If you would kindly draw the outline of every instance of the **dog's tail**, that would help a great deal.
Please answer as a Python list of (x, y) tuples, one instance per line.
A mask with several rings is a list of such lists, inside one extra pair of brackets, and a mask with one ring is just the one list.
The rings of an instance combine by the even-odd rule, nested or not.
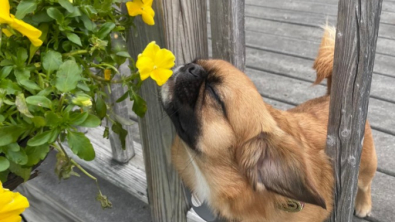
[(331, 26), (326, 25), (324, 28), (324, 32), (318, 53), (314, 63), (313, 68), (316, 70), (317, 76), (315, 81), (314, 84), (318, 84), (325, 78), (327, 78), (327, 94), (329, 95), (330, 94), (332, 78), (333, 64), (334, 56), (335, 42), (336, 28)]

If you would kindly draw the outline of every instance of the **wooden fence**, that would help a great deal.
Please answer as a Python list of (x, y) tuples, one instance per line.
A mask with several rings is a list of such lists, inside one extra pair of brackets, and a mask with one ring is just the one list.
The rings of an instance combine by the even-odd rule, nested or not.
[[(377, 39), (382, 0), (373, 1), (363, 0), (339, 0), (337, 33), (334, 66), (334, 73), (330, 106), (330, 115), (328, 129), (327, 152), (333, 160), (334, 171), (336, 180), (335, 191), (335, 204), (333, 213), (328, 221), (351, 221), (356, 190), (359, 164), (368, 104), (369, 93)], [(171, 166), (170, 149), (174, 133), (174, 129), (169, 119), (163, 111), (158, 98), (158, 88), (155, 83), (149, 80), (143, 86), (141, 90), (142, 97), (146, 100), (149, 110), (144, 118), (139, 119), (140, 133), (142, 142), (148, 190), (148, 201), (151, 207), (152, 220), (157, 221), (187, 221), (186, 214), (190, 208), (187, 204), (182, 183), (177, 174)], [(155, 18), (156, 26), (147, 26), (136, 20), (138, 36), (130, 35), (128, 45), (130, 54), (135, 58), (149, 42), (154, 40), (162, 47), (170, 49), (175, 55), (177, 65), (189, 62), (195, 58), (208, 58), (207, 27), (207, 2), (199, 0), (155, 0), (153, 7), (156, 13)], [(229, 61), (241, 70), (245, 70), (244, 0), (210, 0), (209, 5), (210, 9), (212, 52), (214, 58), (220, 58)], [(129, 146), (128, 150), (122, 152), (118, 142), (112, 141), (114, 159), (124, 162), (131, 158), (134, 154), (133, 147)], [(124, 108), (124, 104), (120, 104), (117, 112), (126, 117), (128, 112)], [(121, 87), (112, 91), (123, 91)]]

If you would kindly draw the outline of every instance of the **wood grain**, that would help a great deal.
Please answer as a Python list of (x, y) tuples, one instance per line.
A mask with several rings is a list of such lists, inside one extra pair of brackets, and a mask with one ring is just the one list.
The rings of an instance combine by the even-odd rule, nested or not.
[(222, 59), (228, 61), (234, 65), (239, 69), (243, 71), (245, 70), (245, 37), (244, 0), (217, 0), (213, 1), (210, 1), (210, 10), (211, 32), (212, 42), (213, 58)]
[(334, 191), (334, 209), (328, 221), (332, 222), (337, 221), (351, 221), (353, 216), (355, 196), (357, 189), (358, 172), (362, 148), (363, 138), (368, 108), (370, 90), (379, 25), (382, 2), (381, 0), (376, 1), (340, 0), (339, 5), (338, 12), (334, 67), (333, 72), (333, 83), (331, 91), (330, 112), (328, 125), (327, 154), (332, 158), (333, 162), (334, 174), (336, 179)]
[[(144, 118), (139, 119), (140, 132), (144, 155), (145, 165), (147, 180), (148, 199), (150, 204), (152, 217), (153, 221), (186, 221), (186, 214), (189, 208), (186, 203), (183, 188), (179, 177), (171, 165), (171, 156), (170, 149), (174, 135), (174, 129), (171, 122), (163, 110), (159, 100), (159, 89), (153, 81), (149, 79), (142, 86), (140, 93), (145, 101), (147, 102), (148, 110)], [(156, 13), (154, 26), (148, 26), (142, 22), (140, 18), (135, 19), (135, 23), (137, 27), (137, 36), (133, 29), (130, 32), (128, 43), (129, 51), (133, 58), (137, 58), (137, 56), (145, 47), (149, 42), (154, 41), (161, 47), (164, 47), (172, 51), (176, 55), (176, 64), (182, 64), (191, 61), (197, 57), (202, 58), (208, 58), (208, 53), (206, 23), (206, 1), (192, 0), (182, 0), (178, 1), (164, 0), (153, 1), (153, 8)]]

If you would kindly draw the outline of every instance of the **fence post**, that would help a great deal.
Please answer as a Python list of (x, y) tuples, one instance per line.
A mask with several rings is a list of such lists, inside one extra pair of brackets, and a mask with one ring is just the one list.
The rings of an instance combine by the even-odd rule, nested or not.
[[(151, 209), (151, 213), (153, 221), (162, 221), (166, 222), (173, 221), (181, 222), (186, 221), (186, 214), (189, 209), (187, 205), (184, 192), (181, 181), (176, 172), (171, 165), (171, 156), (170, 149), (175, 133), (172, 123), (165, 113), (159, 101), (159, 95), (158, 88), (152, 80), (148, 79), (143, 83), (140, 93), (143, 98), (147, 103), (148, 110), (144, 118), (139, 118), (139, 124), (145, 162), (145, 166), (147, 181), (148, 197)], [(135, 18), (135, 23), (137, 27), (137, 37), (131, 28), (128, 40), (129, 51), (132, 57), (136, 58), (149, 42), (154, 41), (159, 45), (172, 51), (176, 57), (176, 64), (179, 65), (191, 61), (196, 58), (208, 58), (207, 31), (206, 14), (207, 8), (206, 1), (196, 0), (156, 0), (152, 2), (155, 13), (155, 26), (149, 26), (141, 22), (140, 18)]]
[(328, 126), (327, 148), (326, 152), (332, 158), (335, 178), (336, 180), (334, 190), (334, 208), (332, 214), (328, 220), (332, 222), (339, 221), (352, 221), (354, 208), (355, 196), (357, 189), (358, 173), (362, 147), (365, 126), (368, 108), (369, 96), (377, 41), (382, 0), (372, 1), (344, 0), (340, 0), (338, 7), (338, 19), (334, 60), (332, 89), (331, 89), (330, 112)]
[(212, 50), (213, 58), (223, 59), (230, 62), (243, 72), (245, 69), (245, 22), (244, 16), (245, 0), (210, 0), (211, 39), (212, 39)]
[[(107, 126), (109, 129), (109, 136), (111, 147), (113, 159), (119, 162), (124, 163), (128, 162), (135, 154), (134, 150), (132, 132), (130, 125), (123, 125), (126, 123), (122, 122), (124, 129), (128, 131), (128, 134), (125, 139), (125, 149), (122, 149), (122, 145), (118, 135), (111, 130), (112, 124), (109, 120)], [(122, 96), (126, 91), (122, 85), (123, 84), (111, 84), (111, 92), (106, 100), (108, 104), (112, 105), (112, 109), (115, 114), (125, 119), (129, 119), (128, 112), (131, 112), (130, 107), (128, 107), (126, 99), (122, 102), (116, 103), (116, 100)], [(117, 75), (113, 77), (113, 80), (119, 80), (121, 75), (117, 74)], [(114, 115), (112, 115), (112, 119), (116, 119)]]

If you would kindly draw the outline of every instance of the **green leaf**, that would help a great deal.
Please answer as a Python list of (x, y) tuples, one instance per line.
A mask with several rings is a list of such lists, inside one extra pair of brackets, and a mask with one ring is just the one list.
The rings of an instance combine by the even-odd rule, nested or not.
[(10, 165), (10, 163), (7, 158), (6, 158), (2, 156), (0, 156), (0, 172), (4, 171), (8, 169)]
[(128, 131), (124, 129), (123, 129), (122, 125), (118, 122), (115, 122), (112, 126), (112, 128), (111, 128), (114, 133), (118, 134), (120, 141), (121, 141), (122, 149), (125, 149), (126, 147), (126, 137), (128, 133)]
[(48, 72), (48, 74), (52, 73), (52, 71), (55, 71), (59, 69), (59, 67), (62, 63), (62, 55), (58, 52), (51, 50), (47, 51), (43, 57), (43, 65), (44, 69)]
[(61, 118), (58, 114), (51, 111), (50, 112), (46, 112), (45, 114), (45, 118), (48, 126), (52, 127), (56, 127), (63, 123), (63, 118)]
[(121, 52), (117, 52), (116, 55), (121, 57), (130, 58), (131, 57), (128, 52), (124, 51), (119, 51)]
[(41, 88), (34, 82), (30, 80), (26, 79), (22, 80), (21, 79), (20, 83), (23, 87), (24, 85), (26, 89), (31, 90), (41, 90)]
[(11, 66), (7, 66), (3, 67), (0, 71), (0, 79), (6, 78), (11, 72), (13, 69), (13, 67)]
[(27, 143), (28, 146), (39, 146), (44, 144), (48, 142), (51, 137), (51, 131), (47, 131), (36, 135), (30, 139), (29, 140)]
[(74, 111), (76, 112), (71, 112), (70, 115), (70, 123), (71, 125), (75, 125), (77, 126), (81, 124), (87, 119), (89, 114), (86, 112), (80, 113), (82, 112)]
[(85, 133), (68, 131), (67, 136), (67, 140), (70, 148), (73, 152), (75, 154), (82, 159), (86, 160), (87, 161), (93, 160), (95, 157), (95, 153), (92, 145), (90, 141), (85, 135)]
[(28, 158), (26, 154), (24, 149), (20, 149), (19, 151), (15, 152), (10, 149), (6, 149), (5, 152), (7, 159), (17, 164), (22, 165), (26, 164), (28, 160)]
[(17, 141), (20, 135), (25, 132), (24, 131), (23, 128), (18, 126), (13, 125), (11, 126), (4, 126), (0, 127), (0, 146), (3, 146)]
[(29, 111), (26, 103), (25, 98), (23, 93), (19, 93), (16, 97), (15, 104), (17, 107), (18, 111), (26, 116), (26, 117), (33, 118), (33, 116)]
[(84, 14), (80, 17), (85, 27), (88, 31), (92, 31), (96, 28), (96, 24), (86, 15)]
[[(67, 33), (66, 35), (69, 40), (74, 43), (80, 46), (82, 46), (81, 40), (79, 36), (73, 33)], [(69, 0), (65, 0), (67, 1)]]
[(28, 161), (25, 165), (29, 166), (33, 166), (37, 164), (39, 161), (44, 159), (47, 155), (50, 149), (48, 144), (44, 144), (42, 145), (33, 147), (27, 146), (25, 149), (26, 153), (28, 157)]
[(17, 92), (21, 92), (22, 90), (17, 84), (12, 81), (8, 79), (3, 79), (1, 80), (0, 81), (0, 87), (1, 89), (5, 89), (7, 94), (15, 94)]
[(6, 152), (4, 151), (9, 150), (13, 152), (18, 152), (20, 149), (20, 147), (18, 143), (14, 142), (9, 144), (8, 144), (4, 146), (2, 146), (0, 147), (0, 151)]
[(138, 94), (134, 93), (133, 94), (134, 101), (132, 109), (139, 117), (144, 117), (145, 114), (147, 110), (147, 106), (146, 103)]
[(0, 62), (0, 66), (13, 66), (14, 64), (15, 63), (11, 60), (5, 59), (1, 61)]
[(56, 76), (55, 87), (62, 92), (68, 92), (76, 88), (77, 85), (79, 80), (81, 79), (81, 75), (82, 71), (80, 67), (76, 62), (72, 60), (69, 60), (60, 65), (59, 69), (56, 74)]
[(22, 85), (21, 82), (25, 80), (29, 80), (30, 76), (30, 71), (24, 68), (16, 68), (18, 69), (14, 69), (14, 74), (16, 78), (18, 83)]
[(91, 114), (90, 113), (83, 123), (82, 123), (77, 126), (84, 127), (89, 127), (93, 128), (99, 126), (101, 124), (101, 120), (96, 116)]
[(126, 91), (121, 97), (116, 100), (116, 103), (122, 102), (123, 101), (128, 97), (129, 93), (129, 91)]
[(30, 96), (26, 98), (26, 102), (31, 105), (35, 105), (36, 106), (50, 108), (52, 107), (52, 103), (47, 97), (43, 96), (35, 95), (37, 96)]
[(96, 102), (95, 103), (96, 113), (100, 119), (102, 119), (106, 116), (107, 112), (107, 106), (104, 100), (103, 100), (101, 96), (97, 96)]
[(28, 14), (31, 13), (35, 11), (37, 7), (37, 3), (35, 1), (31, 0), (23, 0), (18, 4), (17, 9), (15, 16), (15, 17), (19, 19), (23, 19), (27, 13)]
[(74, 6), (68, 1), (70, 0), (58, 0), (58, 3), (69, 12), (72, 13), (74, 12)]
[(38, 127), (42, 127), (46, 125), (46, 123), (45, 119), (41, 116), (36, 116), (31, 119), (35, 126), (35, 127), (40, 128)]
[(62, 24), (64, 20), (64, 16), (63, 15), (57, 8), (51, 7), (47, 9), (47, 14), (52, 18), (56, 20), (58, 24)]
[(17, 53), (17, 55), (18, 63), (22, 63), (26, 62), (26, 61), (28, 58), (28, 54), (26, 49), (24, 48), (20, 48), (22, 47), (18, 48)]
[(11, 172), (23, 178), (25, 182), (30, 178), (31, 168), (32, 167), (28, 167), (26, 168), (21, 166), (11, 161), (10, 163), (10, 167), (9, 168)]
[(8, 175), (10, 171), (8, 170), (4, 170), (6, 171), (0, 172), (0, 180), (3, 184), (7, 181)]
[(59, 128), (55, 128), (51, 130), (51, 135), (48, 141), (48, 144), (50, 144), (56, 141), (58, 138), (61, 131)]
[(115, 28), (115, 24), (111, 22), (107, 22), (103, 24), (97, 33), (97, 37), (101, 39), (103, 39), (109, 36), (109, 33)]

